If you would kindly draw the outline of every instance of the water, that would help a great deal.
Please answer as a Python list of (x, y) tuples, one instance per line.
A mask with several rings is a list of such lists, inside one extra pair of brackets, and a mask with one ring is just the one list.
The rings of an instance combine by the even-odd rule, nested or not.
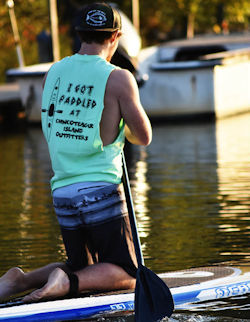
[[(127, 159), (139, 230), (146, 266), (158, 273), (172, 270), (209, 265), (224, 262), (244, 268), (249, 265), (250, 259), (250, 135), (250, 113), (220, 121), (195, 124), (158, 124), (153, 127), (153, 143), (148, 147), (133, 147), (128, 154)], [(1, 132), (0, 137), (0, 248), (1, 255), (0, 274), (4, 273), (9, 267), (19, 265), (25, 270), (30, 270), (52, 262), (63, 260), (65, 253), (57, 222), (52, 208), (49, 181), (51, 172), (46, 143), (39, 128), (33, 127), (19, 133)], [(236, 298), (205, 303), (191, 307), (187, 311), (176, 312), (170, 321), (243, 321), (250, 318), (250, 296), (243, 295)], [(103, 321), (133, 321), (133, 316), (116, 318), (99, 318)]]

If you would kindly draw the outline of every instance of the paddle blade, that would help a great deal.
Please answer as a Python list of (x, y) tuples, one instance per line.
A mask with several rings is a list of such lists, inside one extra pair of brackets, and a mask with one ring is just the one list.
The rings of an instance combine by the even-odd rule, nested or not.
[(171, 292), (165, 283), (153, 272), (149, 269), (142, 265), (139, 265), (137, 272), (136, 280), (135, 297), (135, 322), (151, 322), (159, 320), (165, 317), (169, 317), (172, 315), (174, 308), (174, 304)]

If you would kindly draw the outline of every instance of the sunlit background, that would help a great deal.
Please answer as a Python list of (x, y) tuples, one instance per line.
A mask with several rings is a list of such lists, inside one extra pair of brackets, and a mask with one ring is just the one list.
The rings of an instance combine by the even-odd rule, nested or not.
[[(160, 122), (153, 122), (153, 141), (149, 147), (126, 146), (126, 155), (137, 220), (139, 234), (146, 266), (158, 273), (194, 267), (224, 264), (238, 266), (244, 271), (249, 271), (250, 247), (250, 113), (245, 113), (217, 120), (215, 115), (206, 118), (205, 112), (202, 119), (195, 120), (189, 115), (180, 122), (172, 119), (166, 121), (159, 115)], [(49, 182), (52, 174), (47, 147), (39, 125), (34, 126), (23, 122), (35, 101), (40, 114), (41, 80), (51, 61), (76, 53), (80, 42), (73, 31), (79, 17), (79, 11), (86, 2), (78, 0), (51, 1), (35, 0), (9, 0), (0, 3), (0, 96), (0, 275), (13, 266), (19, 266), (26, 271), (34, 269), (52, 262), (65, 260), (65, 251), (53, 207)], [(249, 29), (250, 9), (250, 0), (209, 0), (168, 0), (144, 1), (118, 0), (114, 3), (133, 23), (138, 35), (131, 31), (123, 40), (131, 50), (134, 67), (140, 68), (142, 79), (137, 79), (138, 83), (146, 80), (146, 92), (139, 90), (142, 97), (147, 91), (153, 102), (164, 103), (178, 97), (185, 103), (191, 96), (191, 107), (195, 106), (196, 93), (202, 103), (208, 96), (209, 102), (218, 103), (219, 110), (225, 103), (232, 105), (249, 98), (249, 51), (232, 58), (228, 52), (207, 58), (212, 67), (208, 70), (200, 67), (201, 62), (198, 56), (193, 60), (184, 53), (184, 61), (179, 59), (180, 64), (175, 65), (177, 58), (172, 55), (178, 48), (168, 48), (159, 52), (159, 46), (181, 37), (191, 41), (198, 35), (225, 37), (243, 35), (245, 47), (250, 47)], [(247, 295), (223, 301), (218, 301), (187, 307), (188, 312), (174, 315), (175, 321), (225, 321), (226, 316), (235, 321), (250, 319), (250, 299)], [(37, 72), (37, 63), (48, 63), (40, 72), (40, 79), (30, 78), (31, 85), (25, 85), (24, 99), (20, 103), (19, 88), (12, 77), (5, 72), (25, 64), (31, 72)], [(2, 99), (6, 92), (16, 98), (10, 103)], [(148, 56), (156, 60), (137, 63), (139, 57)], [(157, 81), (161, 73), (163, 83), (149, 82), (153, 74)], [(13, 106), (18, 106), (18, 124), (15, 118)], [(220, 113), (212, 103), (208, 111)], [(197, 66), (187, 75), (187, 66)], [(140, 47), (147, 50), (137, 57)], [(149, 91), (155, 84), (155, 96)], [(219, 66), (211, 65), (217, 58)], [(123, 321), (131, 321), (131, 317), (127, 317)], [(173, 111), (177, 111), (179, 106), (174, 106)], [(135, 45), (129, 41), (136, 39)]]

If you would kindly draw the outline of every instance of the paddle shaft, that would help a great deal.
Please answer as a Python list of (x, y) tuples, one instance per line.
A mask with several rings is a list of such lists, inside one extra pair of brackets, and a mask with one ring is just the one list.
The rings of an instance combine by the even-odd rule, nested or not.
[(129, 216), (131, 228), (134, 244), (136, 256), (138, 264), (144, 265), (144, 262), (141, 247), (140, 241), (137, 228), (136, 221), (135, 211), (134, 211), (132, 195), (130, 187), (129, 179), (128, 174), (124, 152), (122, 152), (123, 170), (123, 183), (126, 199)]
[(123, 182), (127, 204), (131, 228), (134, 244), (138, 267), (136, 278), (135, 299), (135, 322), (158, 321), (165, 317), (169, 317), (172, 315), (174, 308), (174, 304), (172, 295), (167, 285), (153, 272), (144, 266), (144, 263), (141, 248), (138, 232), (136, 224), (136, 219), (133, 204), (129, 181), (128, 173), (126, 165), (124, 153), (122, 151), (123, 167)]

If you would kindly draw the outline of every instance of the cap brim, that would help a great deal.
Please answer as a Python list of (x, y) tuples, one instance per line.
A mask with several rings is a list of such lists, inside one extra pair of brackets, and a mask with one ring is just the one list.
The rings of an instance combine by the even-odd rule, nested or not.
[(106, 31), (109, 32), (113, 32), (119, 30), (119, 28), (104, 28), (102, 29), (98, 28), (100, 29), (87, 28), (79, 26), (76, 26), (75, 29), (77, 31), (98, 31), (102, 32)]

